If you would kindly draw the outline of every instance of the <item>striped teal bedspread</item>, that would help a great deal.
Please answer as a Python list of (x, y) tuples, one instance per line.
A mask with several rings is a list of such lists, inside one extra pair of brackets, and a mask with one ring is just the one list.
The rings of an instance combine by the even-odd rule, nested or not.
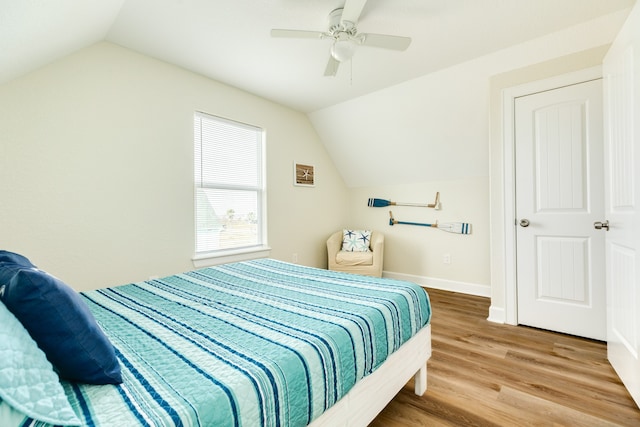
[(202, 269), (165, 278), (83, 293), (98, 322), (112, 342), (122, 366), (124, 383), (118, 386), (94, 386), (63, 383), (69, 399), (85, 425), (108, 426), (164, 425), (201, 426), (305, 426), (347, 393), (357, 381), (375, 370), (388, 356), (429, 322), (431, 310), (426, 292), (416, 284), (386, 279), (377, 279), (317, 269), (271, 260), (255, 260)]

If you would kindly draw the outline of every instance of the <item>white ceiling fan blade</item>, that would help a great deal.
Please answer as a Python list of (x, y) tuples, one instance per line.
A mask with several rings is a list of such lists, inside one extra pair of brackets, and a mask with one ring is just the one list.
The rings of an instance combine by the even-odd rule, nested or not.
[(321, 39), (326, 33), (315, 31), (298, 30), (280, 29), (271, 29), (271, 37), (292, 38), (310, 38)]
[(361, 44), (367, 46), (376, 47), (394, 50), (402, 51), (406, 50), (409, 46), (411, 42), (411, 38), (407, 37), (389, 35), (377, 34), (359, 34), (358, 36), (363, 37)]
[(367, 1), (368, 0), (346, 0), (343, 10), (341, 20), (344, 21), (348, 21), (357, 24), (358, 20)]
[(330, 56), (325, 71), (324, 76), (335, 76), (337, 73), (340, 62), (336, 60), (333, 56)]

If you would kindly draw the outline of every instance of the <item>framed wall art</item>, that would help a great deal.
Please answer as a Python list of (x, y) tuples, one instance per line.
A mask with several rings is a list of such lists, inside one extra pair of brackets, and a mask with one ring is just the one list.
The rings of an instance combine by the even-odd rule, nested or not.
[(300, 186), (311, 187), (315, 187), (315, 169), (313, 165), (306, 164), (294, 162), (294, 185)]

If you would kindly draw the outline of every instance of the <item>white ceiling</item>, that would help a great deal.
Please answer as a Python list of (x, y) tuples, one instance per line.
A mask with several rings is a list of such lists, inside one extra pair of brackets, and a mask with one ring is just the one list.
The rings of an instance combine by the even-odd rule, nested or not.
[(326, 31), (328, 13), (345, 4), (342, 0), (0, 0), (0, 83), (8, 81), (86, 46), (105, 40), (202, 74), (304, 112), (312, 112), (555, 31), (631, 6), (636, 0), (368, 0), (358, 23), (358, 31), (407, 36), (414, 40), (406, 52), (398, 52), (360, 46), (353, 60), (342, 65), (336, 77), (324, 77), (323, 72), (328, 59), (330, 42), (326, 40), (270, 38), (270, 29), (277, 28)]

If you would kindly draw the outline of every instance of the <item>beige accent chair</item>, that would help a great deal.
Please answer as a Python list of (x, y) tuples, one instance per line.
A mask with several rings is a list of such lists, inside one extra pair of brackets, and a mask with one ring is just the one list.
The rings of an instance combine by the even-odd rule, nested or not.
[(370, 246), (371, 252), (353, 252), (341, 251), (343, 236), (343, 231), (341, 230), (330, 236), (326, 243), (327, 247), (328, 261), (328, 269), (331, 270), (378, 277), (382, 276), (384, 248), (384, 235), (376, 231), (372, 231), (370, 242)]

